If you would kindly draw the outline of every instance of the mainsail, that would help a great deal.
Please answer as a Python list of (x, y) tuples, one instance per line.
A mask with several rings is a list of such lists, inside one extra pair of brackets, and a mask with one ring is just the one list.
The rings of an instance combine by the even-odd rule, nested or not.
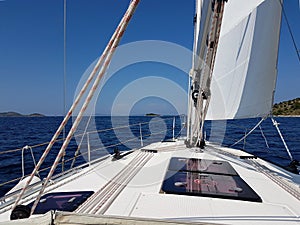
[(279, 0), (255, 0), (247, 1), (247, 4), (241, 4), (241, 0), (229, 0), (225, 7), (220, 37), (213, 74), (213, 78), (211, 88), (211, 101), (206, 119), (216, 120), (221, 119), (235, 119), (240, 118), (263, 117), (268, 115), (271, 111), (277, 75), (277, 62), (281, 16), (281, 5)]
[(277, 75), (277, 62), (281, 16), (281, 4), (280, 0), (257, 0), (247, 1), (247, 4), (243, 4), (240, 0), (198, 0), (196, 3), (195, 32), (193, 67), (190, 74), (192, 78), (188, 114), (189, 114), (187, 134), (187, 142), (189, 146), (199, 145), (203, 138), (203, 128), (204, 120), (215, 120), (234, 119), (258, 117), (264, 117), (270, 114), (272, 107)]

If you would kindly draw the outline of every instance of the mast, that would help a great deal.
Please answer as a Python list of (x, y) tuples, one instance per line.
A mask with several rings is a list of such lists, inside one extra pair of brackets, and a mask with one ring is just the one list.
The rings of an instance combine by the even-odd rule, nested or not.
[[(186, 145), (189, 147), (200, 146), (198, 147), (203, 148), (205, 144), (203, 136), (204, 123), (210, 101), (211, 93), (210, 89), (213, 71), (220, 33), (225, 3), (228, 0), (211, 0), (209, 1), (196, 1), (197, 9), (196, 8), (195, 31), (195, 38), (193, 60), (193, 67), (191, 70), (190, 75), (192, 79), (189, 101), (189, 105), (187, 135)], [(196, 16), (201, 16), (201, 20)]]

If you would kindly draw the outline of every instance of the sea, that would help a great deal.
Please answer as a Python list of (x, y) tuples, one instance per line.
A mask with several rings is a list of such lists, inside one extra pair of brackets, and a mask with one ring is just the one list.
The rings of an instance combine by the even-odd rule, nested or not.
[[(168, 141), (174, 138), (182, 138), (186, 136), (186, 118), (182, 116), (139, 116), (121, 117), (98, 116), (94, 117), (85, 117), (79, 126), (77, 131), (71, 140), (64, 157), (54, 173), (58, 173), (105, 155), (120, 151), (127, 151), (145, 146), (153, 142), (162, 141)], [(279, 126), (282, 135), (290, 152), (288, 153), (284, 144), (271, 120), (267, 119), (260, 124), (250, 135), (243, 139), (248, 132), (260, 121), (260, 118), (254, 119), (231, 120), (223, 121), (208, 121), (205, 125), (205, 137), (208, 141), (226, 146), (244, 150), (255, 155), (282, 167), (288, 167), (292, 159), (300, 161), (300, 117), (274, 117)], [(14, 186), (24, 176), (29, 175), (46, 148), (53, 135), (56, 131), (63, 119), (62, 117), (0, 117), (0, 196), (2, 196)], [(70, 121), (49, 153), (41, 167), (39, 174), (42, 180), (46, 176), (72, 125), (72, 121)]]

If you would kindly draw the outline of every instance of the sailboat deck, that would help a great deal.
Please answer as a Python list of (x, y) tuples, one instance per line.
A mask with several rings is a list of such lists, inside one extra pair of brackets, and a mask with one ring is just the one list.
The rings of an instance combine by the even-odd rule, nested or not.
[[(299, 217), (300, 213), (300, 201), (267, 176), (256, 169), (253, 165), (252, 160), (263, 161), (259, 159), (239, 159), (243, 152), (239, 150), (237, 156), (233, 156), (233, 149), (223, 155), (215, 151), (214, 146), (207, 146), (205, 150), (191, 149), (185, 147), (182, 140), (174, 142), (166, 142), (156, 143), (126, 155), (118, 160), (114, 160), (112, 156), (90, 167), (84, 168), (76, 178), (65, 179), (54, 184), (58, 187), (50, 192), (59, 192), (94, 191), (93, 195), (77, 208), (75, 212), (79, 213), (112, 216), (123, 216), (174, 220), (179, 221), (242, 224), (250, 224), (255, 221), (261, 224), (290, 223), (300, 223)], [(201, 196), (165, 193), (162, 188), (171, 158), (185, 158), (207, 160), (215, 160), (229, 163), (234, 170), (257, 194), (261, 198), (261, 202), (225, 198), (216, 196)], [(294, 175), (284, 172), (268, 163), (264, 162), (268, 167), (281, 172), (291, 179), (299, 179), (299, 175)], [(8, 212), (1, 215), (2, 220), (4, 215), (9, 216)], [(250, 156), (246, 152), (244, 155)]]

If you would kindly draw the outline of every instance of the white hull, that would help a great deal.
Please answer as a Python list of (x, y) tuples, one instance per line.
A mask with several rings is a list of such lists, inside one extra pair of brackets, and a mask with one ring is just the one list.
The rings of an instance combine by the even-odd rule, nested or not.
[[(133, 0), (103, 53), (44, 152), (29, 179), (21, 181), (0, 203), (0, 225), (17, 224), (189, 224), (300, 224), (300, 177), (242, 151), (218, 146), (208, 143), (203, 151), (199, 148), (187, 148), (183, 139), (169, 142), (157, 142), (142, 148), (114, 156), (108, 155), (62, 174), (52, 176), (56, 169), (88, 108), (100, 82), (105, 76), (106, 70), (139, 1)], [(198, 1), (195, 22), (195, 40), (193, 66), (191, 76), (187, 129), (187, 140), (190, 146), (202, 146), (204, 122), (206, 118), (217, 119), (230, 119), (260, 117), (266, 117), (271, 111), (276, 78), (281, 8), (280, 1), (272, 0), (257, 0), (246, 4), (236, 0), (230, 0), (225, 9), (223, 25), (222, 21), (225, 1)], [(87, 93), (77, 116), (73, 115), (72, 126), (44, 182), (34, 178), (36, 182), (19, 195), (19, 188), (25, 188), (36, 173), (71, 116), (79, 106)], [(10, 221), (11, 215), (12, 219), (30, 215), (30, 210), (35, 212), (27, 219)], [(90, 161), (90, 150), (89, 133), (87, 132), (88, 161)], [(141, 142), (143, 146), (141, 124), (139, 124)], [(202, 14), (201, 7), (210, 13)], [(172, 126), (174, 139), (175, 119)], [(200, 14), (204, 22), (201, 26)], [(37, 208), (34, 203), (35, 199), (38, 203)], [(151, 93), (147, 97), (156, 96)], [(50, 210), (64, 211), (55, 212)]]
[[(252, 156), (247, 153), (237, 150), (215, 146), (208, 144), (202, 153), (198, 148), (186, 148), (182, 139), (175, 142), (163, 142), (155, 143), (133, 152), (118, 160), (113, 160), (113, 155), (69, 175), (65, 175), (64, 179), (53, 180), (44, 193), (55, 192), (94, 191), (94, 194), (89, 199), (76, 209), (74, 216), (79, 216), (83, 214), (88, 217), (98, 216), (129, 217), (150, 220), (156, 219), (181, 222), (200, 223), (235, 224), (300, 224), (300, 209), (299, 192), (300, 176), (288, 172), (260, 159), (241, 159), (240, 156)], [(193, 158), (228, 162), (238, 174), (257, 194), (261, 198), (262, 202), (232, 199), (228, 199), (221, 197), (197, 196), (164, 193), (162, 187), (171, 157)], [(1, 210), (0, 220), (9, 222), (12, 204)], [(26, 205), (31, 200), (21, 203)], [(10, 224), (5, 222), (0, 224)]]

